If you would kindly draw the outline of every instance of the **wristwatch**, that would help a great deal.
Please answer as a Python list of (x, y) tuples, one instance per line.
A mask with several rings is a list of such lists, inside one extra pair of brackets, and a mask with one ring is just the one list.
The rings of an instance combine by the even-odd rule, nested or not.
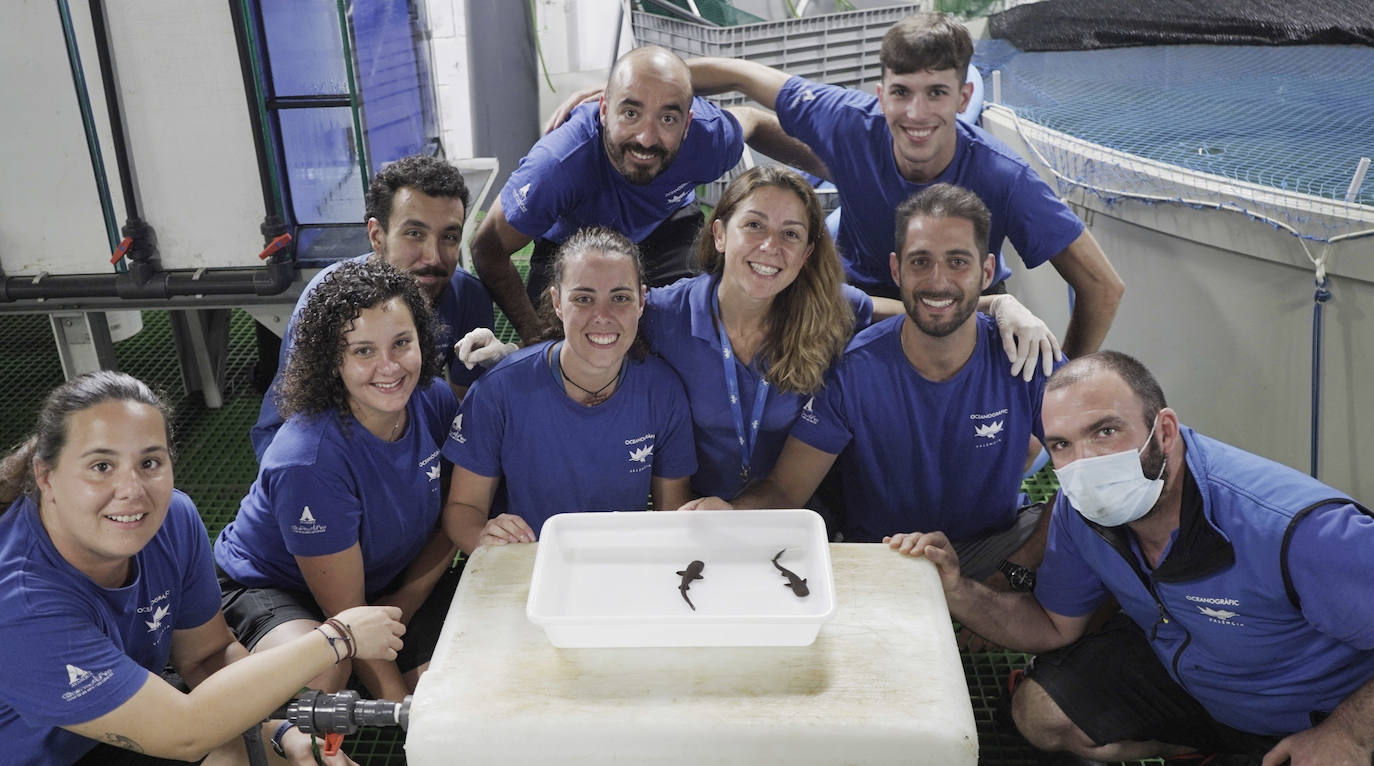
[(1004, 559), (998, 565), (998, 571), (1007, 578), (1012, 591), (1019, 592), (1032, 592), (1036, 582), (1036, 573), (1034, 569)]
[(285, 758), (287, 757), (282, 744), (282, 739), (285, 733), (291, 728), (295, 727), (296, 724), (288, 720), (284, 720), (278, 727), (270, 740), (271, 747), (278, 756)]

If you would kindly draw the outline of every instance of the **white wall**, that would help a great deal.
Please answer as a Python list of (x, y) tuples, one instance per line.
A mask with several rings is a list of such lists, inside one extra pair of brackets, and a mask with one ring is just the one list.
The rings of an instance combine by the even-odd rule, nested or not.
[[(1123, 279), (1128, 289), (1103, 347), (1133, 354), (1153, 371), (1182, 422), (1212, 436), (1305, 472), (1309, 471), (1314, 272), (1296, 237), (1240, 213), (1129, 201), (1109, 205), (1094, 196), (1075, 191), (1069, 198)], [(1343, 241), (1331, 247), (1329, 278), (1333, 299), (1324, 305), (1318, 478), (1366, 503), (1374, 499), (1374, 475), (1365, 470), (1374, 460), (1374, 324), (1374, 265), (1370, 238)], [(1051, 267), (1024, 270), (1015, 256), (1006, 259), (1015, 272), (1008, 287), (1058, 331), (1067, 324), (1066, 286)], [(984, 126), (1030, 160), (1051, 185), (1055, 184), (1007, 120), (992, 111), (984, 112)]]
[(471, 74), (467, 51), (468, 33), (465, 10), (466, 0), (425, 0), (430, 32), (430, 43), (436, 90), (436, 99), (441, 138), (447, 157), (455, 159), (473, 156), (473, 132), (471, 118)]
[(537, 34), (542, 47), (544, 62), (553, 91), (541, 75), (539, 82), (539, 114), (545, 120), (572, 92), (604, 84), (614, 60), (635, 46), (628, 11), (620, 18), (618, 47), (616, 21), (622, 7), (622, 0), (537, 0), (535, 4)]
[[(256, 266), (263, 241), (258, 228), (265, 213), (248, 108), (228, 6), (218, 3), (186, 3), (179, 0), (106, 0), (106, 19), (115, 45), (112, 51), (138, 199), (143, 217), (156, 231), (161, 266), (170, 269)], [(0, 262), (8, 275), (109, 273), (110, 257), (56, 5), (38, 0), (8, 4), (0, 35), (4, 76), (0, 81), (0, 98), (9, 116), (0, 127), (0, 145), (5, 146), (4, 176), (25, 182), (8, 184), (0, 199)], [(71, 10), (118, 224), (123, 225), (125, 216), (89, 14), (84, 3), (75, 3)]]

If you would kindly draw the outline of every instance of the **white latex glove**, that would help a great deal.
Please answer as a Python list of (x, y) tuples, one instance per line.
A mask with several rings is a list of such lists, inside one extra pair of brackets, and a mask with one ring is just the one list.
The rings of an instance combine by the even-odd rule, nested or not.
[(1026, 381), (1032, 380), (1038, 360), (1047, 376), (1052, 372), (1054, 362), (1063, 358), (1058, 340), (1045, 323), (1011, 295), (1000, 295), (993, 300), (992, 314), (999, 327), (1004, 350), (1011, 362), (1010, 375), (1015, 376), (1020, 375)]
[(490, 368), (507, 356), (517, 350), (517, 345), (510, 343), (500, 343), (490, 328), (478, 328), (469, 332), (454, 345), (454, 350), (460, 361), (470, 370), (479, 364), (486, 368)]

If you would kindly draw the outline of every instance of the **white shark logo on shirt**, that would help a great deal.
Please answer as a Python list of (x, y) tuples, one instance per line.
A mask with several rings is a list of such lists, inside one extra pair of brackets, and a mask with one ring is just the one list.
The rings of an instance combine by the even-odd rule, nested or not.
[(310, 510), (309, 505), (305, 506), (298, 522), (303, 525), (314, 525), (317, 523)]
[(427, 478), (431, 480), (438, 479), (440, 475), (440, 468), (438, 464), (434, 464), (426, 471)]
[(990, 424), (975, 426), (975, 435), (981, 437), (992, 439), (1003, 431), (1004, 427), (1004, 421), (997, 421)]
[(90, 672), (67, 663), (66, 668), (69, 678), (69, 685), (75, 687), (84, 682), (92, 676)]
[(643, 463), (653, 454), (653, 445), (648, 445), (641, 448), (631, 450), (628, 458), (632, 461)]
[(1232, 618), (1238, 616), (1239, 613), (1227, 610), (1212, 609), (1208, 607), (1198, 606), (1200, 612), (1207, 616), (1224, 621), (1228, 621)]
[(144, 621), (148, 627), (150, 632), (156, 631), (162, 627), (162, 622), (170, 611), (170, 605), (165, 604), (156, 608), (154, 612), (152, 621)]

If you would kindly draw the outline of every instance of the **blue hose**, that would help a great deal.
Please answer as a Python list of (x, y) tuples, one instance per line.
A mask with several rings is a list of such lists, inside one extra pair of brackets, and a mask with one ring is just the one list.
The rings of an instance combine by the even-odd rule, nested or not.
[(1316, 288), (1314, 296), (1312, 354), (1311, 415), (1311, 454), (1310, 475), (1317, 479), (1319, 459), (1319, 437), (1322, 336), (1323, 304), (1330, 300), (1332, 296), (1326, 277), (1316, 280)]

